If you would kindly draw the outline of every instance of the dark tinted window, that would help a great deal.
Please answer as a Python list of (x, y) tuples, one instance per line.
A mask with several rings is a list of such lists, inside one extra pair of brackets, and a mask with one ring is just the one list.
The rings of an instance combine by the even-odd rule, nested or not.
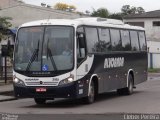
[(77, 37), (76, 35), (77, 39), (77, 62), (78, 64), (81, 63), (86, 56), (86, 48), (85, 39), (84, 28), (82, 27), (78, 27), (77, 30)]
[(88, 52), (99, 52), (99, 49), (97, 45), (98, 44), (98, 40), (97, 29), (95, 28), (90, 27), (86, 27), (85, 30), (86, 34), (86, 38), (87, 44)]
[(122, 49), (122, 45), (120, 37), (120, 33), (119, 30), (113, 29), (110, 30), (111, 34), (111, 38), (112, 48), (113, 51), (121, 51)]
[(129, 35), (129, 31), (127, 30), (121, 30), (122, 46), (124, 51), (128, 51), (131, 50), (130, 39)]
[(110, 39), (109, 30), (104, 28), (99, 28), (98, 30), (99, 36), (99, 40), (98, 47), (99, 45), (98, 49), (99, 48), (101, 52), (106, 52), (111, 50), (111, 46)]
[(130, 31), (131, 41), (132, 50), (134, 51), (138, 51), (139, 49), (139, 44), (138, 35), (136, 31)]
[(153, 21), (153, 26), (160, 26), (160, 21)]
[(140, 46), (141, 50), (146, 50), (147, 48), (145, 38), (145, 33), (143, 32), (139, 32), (139, 36)]

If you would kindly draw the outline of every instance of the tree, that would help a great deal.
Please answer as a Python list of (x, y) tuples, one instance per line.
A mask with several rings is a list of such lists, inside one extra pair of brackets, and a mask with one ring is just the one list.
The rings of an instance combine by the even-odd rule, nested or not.
[(96, 11), (95, 9), (93, 12), (92, 14), (91, 12), (91, 16), (96, 17), (108, 18), (109, 14), (108, 10), (105, 8), (100, 8)]
[(124, 5), (123, 7), (122, 5), (121, 11), (123, 15), (137, 14), (143, 13), (146, 11), (141, 7), (136, 7), (128, 5)]
[(71, 11), (71, 12), (76, 10), (76, 7), (74, 5), (70, 5), (65, 3), (56, 3), (58, 4), (54, 5), (54, 9), (66, 11)]
[(12, 19), (9, 17), (0, 17), (0, 43), (2, 39), (6, 39), (7, 29), (13, 25), (8, 21)]
[(122, 20), (123, 18), (123, 17), (122, 13), (113, 13), (109, 15), (109, 18), (114, 19)]
[(121, 12), (125, 15), (131, 14), (131, 10), (130, 5), (124, 5), (123, 7), (122, 5)]
[(137, 12), (140, 13), (140, 14), (145, 12), (145, 10), (141, 7), (137, 7)]
[(18, 0), (17, 2), (22, 3), (26, 3), (22, 0)]

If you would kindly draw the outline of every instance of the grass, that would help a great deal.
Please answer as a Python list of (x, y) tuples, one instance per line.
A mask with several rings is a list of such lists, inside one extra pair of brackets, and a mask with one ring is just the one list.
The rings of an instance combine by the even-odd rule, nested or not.
[(148, 72), (153, 73), (159, 73), (160, 72), (160, 68), (148, 68)]

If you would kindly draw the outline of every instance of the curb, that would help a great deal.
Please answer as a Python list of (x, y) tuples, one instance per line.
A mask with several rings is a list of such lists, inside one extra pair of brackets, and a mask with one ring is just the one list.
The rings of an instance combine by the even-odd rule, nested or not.
[(11, 91), (4, 91), (0, 92), (0, 95), (9, 96), (14, 96), (14, 91), (13, 90)]
[(11, 98), (5, 99), (0, 100), (0, 102), (10, 101), (15, 100), (17, 100), (17, 98), (13, 98), (15, 97)]
[[(1, 92), (0, 93), (0, 97), (3, 99), (0, 99), (0, 102), (10, 101), (18, 99), (14, 97), (13, 91), (3, 91)], [(3, 98), (4, 95), (4, 100)], [(7, 97), (8, 97), (8, 98), (7, 99)]]

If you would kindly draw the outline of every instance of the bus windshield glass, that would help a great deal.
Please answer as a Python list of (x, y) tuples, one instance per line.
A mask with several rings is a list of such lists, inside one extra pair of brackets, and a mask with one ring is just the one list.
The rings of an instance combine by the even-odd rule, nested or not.
[(73, 42), (74, 36), (73, 27), (63, 26), (48, 26), (44, 27), (30, 27), (20, 28), (17, 37), (16, 46), (15, 44), (14, 64), (14, 69), (20, 71), (54, 71), (69, 70), (73, 68)]

